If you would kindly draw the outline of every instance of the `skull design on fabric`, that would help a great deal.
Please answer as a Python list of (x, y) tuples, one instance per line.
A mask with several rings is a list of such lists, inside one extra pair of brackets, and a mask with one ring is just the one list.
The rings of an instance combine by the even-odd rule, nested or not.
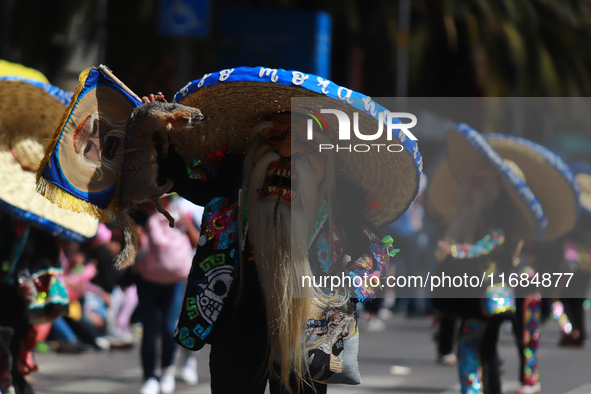
[(204, 291), (198, 296), (198, 305), (199, 311), (205, 320), (211, 324), (217, 320), (218, 316), (222, 309), (223, 302), (227, 296), (233, 279), (231, 275), (233, 271), (232, 267), (225, 266), (215, 267), (206, 272), (207, 283), (197, 285)]

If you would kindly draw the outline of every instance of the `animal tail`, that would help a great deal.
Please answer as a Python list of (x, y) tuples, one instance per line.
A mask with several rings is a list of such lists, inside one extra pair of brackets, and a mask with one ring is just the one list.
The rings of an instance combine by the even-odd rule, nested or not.
[(118, 269), (123, 269), (133, 265), (139, 246), (139, 237), (137, 228), (135, 222), (129, 214), (123, 210), (120, 210), (117, 215), (117, 225), (122, 231), (124, 240), (124, 244), (122, 249), (114, 259), (114, 266)]

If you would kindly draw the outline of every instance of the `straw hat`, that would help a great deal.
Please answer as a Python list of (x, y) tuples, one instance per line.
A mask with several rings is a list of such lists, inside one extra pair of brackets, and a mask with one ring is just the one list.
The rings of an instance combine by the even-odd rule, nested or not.
[(429, 182), (425, 197), (425, 207), (430, 216), (437, 220), (443, 221), (451, 217), (457, 210), (459, 201), (463, 193), (463, 187), (468, 181), (474, 169), (486, 165), (496, 170), (501, 177), (503, 186), (513, 203), (512, 209), (519, 218), (516, 222), (516, 234), (523, 239), (535, 239), (540, 237), (545, 233), (547, 226), (547, 221), (540, 203), (532, 191), (522, 179), (523, 174), (516, 164), (499, 156), (482, 135), (464, 124), (459, 124), (447, 134), (447, 154), (434, 164), (430, 172)]
[(437, 222), (444, 222), (453, 214), (458, 207), (457, 204), (462, 197), (463, 189), (461, 185), (454, 175), (445, 151), (441, 153), (433, 160), (433, 164), (430, 165), (426, 173), (428, 181), (423, 200), (424, 209), (431, 218)]
[[(0, 103), (0, 210), (20, 219), (32, 222), (54, 235), (59, 235), (74, 240), (82, 240), (95, 235), (98, 222), (86, 215), (67, 211), (58, 207), (36, 193), (35, 188), (35, 172), (62, 116), (70, 99), (70, 94), (47, 83), (45, 78), (38, 71), (3, 61), (0, 64), (0, 96), (4, 98)], [(6, 75), (17, 73), (20, 75)]]
[(581, 206), (583, 212), (591, 217), (591, 163), (584, 161), (577, 161), (570, 164), (569, 166), (571, 170), (574, 174), (576, 180), (580, 188), (579, 202)]
[(527, 184), (541, 204), (548, 223), (547, 230), (540, 240), (548, 240), (555, 239), (567, 233), (574, 228), (580, 208), (579, 201), (580, 190), (573, 174), (566, 163), (557, 155), (540, 145), (525, 139), (513, 136), (496, 133), (485, 134), (486, 140), (503, 159), (515, 162), (523, 172)]
[[(341, 110), (349, 114), (359, 112), (359, 130), (366, 134), (375, 134), (378, 124), (379, 113), (386, 110), (370, 98), (315, 75), (279, 69), (241, 67), (204, 75), (202, 79), (191, 82), (175, 95), (174, 101), (186, 105), (197, 107), (210, 119), (201, 126), (198, 137), (192, 138), (185, 151), (194, 152), (194, 159), (203, 159), (205, 155), (221, 150), (226, 144), (231, 152), (244, 154), (253, 142), (252, 128), (271, 114), (285, 112), (305, 112), (303, 107), (309, 104), (291, 98), (318, 98), (314, 103), (318, 112), (321, 107)], [(341, 150), (334, 154), (337, 176), (352, 182), (362, 188), (372, 206), (369, 217), (377, 226), (389, 224), (404, 212), (415, 198), (418, 192), (420, 176), (422, 172), (422, 160), (416, 141), (409, 138), (401, 132), (394, 135), (388, 142), (385, 135), (378, 141), (361, 140), (352, 134), (351, 140), (338, 141), (338, 123), (335, 115), (325, 115), (324, 120), (328, 130), (323, 130), (335, 145), (354, 146), (375, 143), (400, 144), (400, 152), (387, 152), (385, 146), (380, 153), (374, 149), (368, 152), (353, 152), (343, 155)]]

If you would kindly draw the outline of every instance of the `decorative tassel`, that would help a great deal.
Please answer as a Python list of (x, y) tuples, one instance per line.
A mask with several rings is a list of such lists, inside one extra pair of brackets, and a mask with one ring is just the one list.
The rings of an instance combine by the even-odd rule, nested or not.
[(36, 190), (38, 193), (63, 209), (67, 209), (75, 212), (86, 213), (105, 223), (109, 223), (115, 215), (117, 211), (115, 199), (113, 199), (107, 209), (104, 209), (76, 197), (54, 184), (44, 178), (40, 178), (37, 183)]

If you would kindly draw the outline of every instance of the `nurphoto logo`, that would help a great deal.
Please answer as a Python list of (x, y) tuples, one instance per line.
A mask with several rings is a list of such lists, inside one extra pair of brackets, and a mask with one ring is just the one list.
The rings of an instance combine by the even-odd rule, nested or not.
[[(335, 109), (320, 109), (320, 112), (307, 108), (310, 112), (305, 113), (312, 118), (307, 120), (307, 139), (312, 141), (314, 122), (317, 123), (321, 131), (328, 130), (328, 125), (322, 114), (331, 114), (336, 116), (338, 121), (338, 137), (339, 141), (351, 141), (351, 129), (355, 137), (363, 141), (375, 141), (379, 140), (386, 129), (386, 141), (392, 141), (394, 136), (402, 143), (406, 138), (417, 141), (417, 138), (408, 130), (417, 125), (417, 120), (416, 116), (410, 113), (384, 111), (379, 113), (377, 131), (373, 134), (363, 134), (359, 129), (359, 112), (353, 112), (353, 127), (351, 127), (351, 121), (348, 114), (343, 111)], [(326, 150), (330, 150), (354, 152), (368, 152), (373, 149), (391, 152), (400, 152), (404, 150), (402, 144), (373, 143), (369, 144), (342, 145), (324, 144), (319, 144), (319, 151)], [(410, 119), (410, 123), (402, 123), (401, 118), (406, 119)]]

